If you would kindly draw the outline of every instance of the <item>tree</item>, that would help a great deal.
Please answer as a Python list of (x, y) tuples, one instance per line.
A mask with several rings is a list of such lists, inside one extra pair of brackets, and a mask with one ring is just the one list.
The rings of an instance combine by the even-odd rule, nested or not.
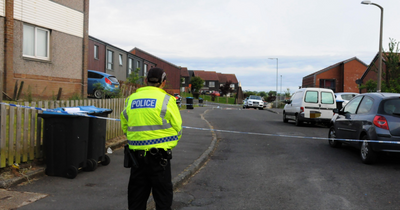
[(367, 92), (376, 92), (377, 90), (377, 82), (371, 79), (369, 80), (364, 84), (360, 85), (360, 89), (366, 89)]
[(382, 92), (392, 92), (399, 93), (400, 91), (400, 68), (399, 63), (400, 65), (399, 50), (399, 42), (392, 38), (390, 38), (389, 48), (389, 52), (383, 53), (384, 60), (386, 67), (386, 72), (383, 73), (383, 77), (385, 78), (384, 82), (382, 82)]
[(264, 91), (260, 91), (258, 94), (262, 97), (268, 96), (266, 95), (268, 94)]
[(223, 95), (227, 95), (228, 93), (232, 93), (233, 91), (231, 87), (230, 87), (232, 83), (231, 81), (226, 81), (226, 83), (219, 88), (222, 94)]
[(135, 85), (140, 83), (142, 82), (140, 80), (145, 77), (143, 76), (139, 76), (139, 74), (140, 68), (136, 68), (132, 73), (131, 71), (131, 75), (130, 73), (127, 79), (129, 84), (130, 83)]
[(291, 97), (290, 89), (288, 87), (287, 89), (284, 93), (285, 97)]
[(193, 78), (192, 76), (190, 83), (192, 87), (192, 92), (194, 92), (198, 93), (203, 86), (204, 82), (204, 80), (202, 78), (195, 76)]

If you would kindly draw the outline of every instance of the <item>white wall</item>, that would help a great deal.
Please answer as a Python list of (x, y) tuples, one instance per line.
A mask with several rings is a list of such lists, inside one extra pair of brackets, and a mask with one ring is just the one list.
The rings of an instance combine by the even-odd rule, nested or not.
[[(83, 13), (48, 0), (14, 0), (14, 19), (18, 20), (48, 29), (51, 29), (83, 38), (84, 13)], [(0, 0), (4, 4), (4, 0)]]
[(5, 0), (0, 0), (0, 16), (5, 16)]

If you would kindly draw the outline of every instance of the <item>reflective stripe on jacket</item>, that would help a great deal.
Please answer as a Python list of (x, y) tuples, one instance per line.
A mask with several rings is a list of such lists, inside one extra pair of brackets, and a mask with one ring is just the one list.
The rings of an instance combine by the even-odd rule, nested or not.
[(140, 88), (133, 94), (126, 99), (125, 104), (125, 108), (120, 116), (122, 129), (126, 135), (128, 140), (129, 148), (133, 150), (148, 150), (154, 147), (166, 149), (171, 149), (176, 146), (182, 134), (182, 119), (174, 97), (168, 94), (163, 90), (156, 87), (149, 86)]

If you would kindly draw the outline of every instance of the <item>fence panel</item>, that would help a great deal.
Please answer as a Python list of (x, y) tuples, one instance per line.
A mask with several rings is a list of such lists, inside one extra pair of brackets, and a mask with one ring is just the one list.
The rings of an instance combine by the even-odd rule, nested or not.
[[(11, 165), (14, 163), (24, 163), (35, 159), (43, 157), (43, 119), (38, 117), (38, 114), (43, 112), (37, 110), (1, 105), (1, 109), (0, 122), (1, 122), (0, 133), (0, 169)], [(117, 99), (94, 99), (58, 101), (53, 101), (23, 102), (18, 102), (15, 104), (33, 107), (37, 107), (47, 109), (53, 109), (59, 107), (67, 107), (91, 105), (101, 108), (106, 108), (114, 110), (109, 116), (111, 118), (119, 118), (120, 114), (124, 107), (125, 98), (119, 98)], [(111, 120), (107, 120), (106, 127), (106, 141), (123, 135), (119, 121)], [(129, 95), (136, 89), (131, 86), (125, 89), (129, 91), (127, 95)]]

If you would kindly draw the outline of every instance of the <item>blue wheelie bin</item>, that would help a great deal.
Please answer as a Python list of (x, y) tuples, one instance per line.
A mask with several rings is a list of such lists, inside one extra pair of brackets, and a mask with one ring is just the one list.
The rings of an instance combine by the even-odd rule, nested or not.
[[(106, 119), (95, 118), (89, 117), (89, 123), (87, 159), (88, 159), (87, 164), (86, 171), (94, 171), (97, 167), (100, 162), (104, 166), (109, 164), (110, 160), (109, 156), (104, 153), (106, 153), (105, 149), (106, 135)], [(94, 106), (79, 106), (80, 110), (85, 112), (89, 115), (95, 116), (106, 117), (113, 111), (112, 109), (98, 108)]]
[[(87, 167), (87, 151), (89, 131), (89, 118), (87, 117), (54, 112), (46, 111), (37, 115), (44, 119), (43, 141), (45, 161), (46, 165), (45, 173), (50, 176), (60, 176), (73, 179), (77, 176), (78, 170)], [(52, 111), (63, 111), (63, 108), (57, 108)]]

